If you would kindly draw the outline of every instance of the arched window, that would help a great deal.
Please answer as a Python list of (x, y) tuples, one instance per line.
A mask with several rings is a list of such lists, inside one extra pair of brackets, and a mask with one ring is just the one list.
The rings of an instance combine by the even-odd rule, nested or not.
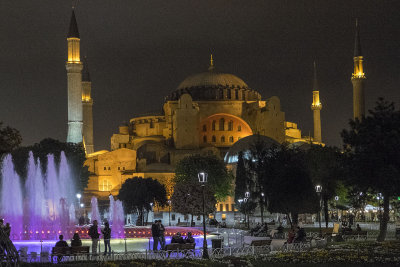
[(219, 99), (223, 99), (224, 98), (223, 89), (220, 89), (219, 92)]
[(230, 136), (229, 138), (229, 142), (233, 143), (234, 141), (234, 140), (233, 136)]
[(233, 122), (231, 119), (228, 123), (228, 131), (233, 131)]
[(220, 131), (224, 131), (224, 126), (225, 122), (224, 118), (221, 118), (219, 121), (219, 129)]
[(112, 185), (109, 180), (104, 179), (100, 184), (99, 189), (101, 191), (111, 191), (112, 187)]
[(225, 141), (225, 137), (223, 135), (221, 138), (221, 142), (224, 143)]
[(215, 131), (216, 129), (216, 122), (217, 121), (213, 120), (212, 125), (212, 130)]
[(216, 137), (214, 136), (212, 136), (212, 142), (216, 142)]
[(207, 130), (207, 129), (206, 125), (203, 125), (203, 132), (206, 132)]
[(235, 99), (238, 100), (239, 98), (239, 94), (238, 90), (235, 90)]
[(242, 100), (246, 100), (246, 95), (244, 89), (242, 92)]
[(237, 127), (238, 131), (241, 131), (241, 125), (238, 125), (238, 129)]
[(232, 96), (231, 91), (229, 88), (227, 91), (227, 98), (230, 99), (231, 99)]
[(207, 141), (207, 136), (203, 136), (203, 143), (206, 143)]

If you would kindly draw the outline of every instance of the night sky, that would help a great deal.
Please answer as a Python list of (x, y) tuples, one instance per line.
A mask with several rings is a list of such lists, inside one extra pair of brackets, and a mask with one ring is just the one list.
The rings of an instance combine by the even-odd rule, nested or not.
[[(352, 85), (350, 79), (353, 67), (354, 31), (355, 18), (359, 16), (362, 51), (365, 59), (366, 89), (366, 108), (371, 109), (378, 97), (382, 96), (399, 104), (400, 98), (400, 1), (352, 1), (348, 0), (338, 1), (262, 0), (258, 1), (208, 0), (82, 0), (77, 3), (76, 13), (81, 39), (81, 54), (87, 54), (92, 83), (95, 149), (110, 149), (110, 136), (118, 131), (118, 126), (134, 116), (148, 112), (161, 111), (164, 97), (172, 91), (189, 75), (207, 70), (210, 51), (214, 54), (215, 64), (218, 71), (235, 74), (266, 98), (276, 95), (281, 99), (282, 110), (286, 113), (286, 120), (296, 122), (305, 135), (312, 131), (312, 90), (313, 60), (317, 60), (322, 110), (322, 138), (329, 145), (341, 145), (340, 131), (348, 125), (348, 121), (352, 116)], [(65, 65), (67, 54), (66, 38), (71, 14), (71, 0), (0, 0), (0, 121), (20, 130), (26, 146), (48, 137), (66, 141), (67, 127), (67, 85)]]

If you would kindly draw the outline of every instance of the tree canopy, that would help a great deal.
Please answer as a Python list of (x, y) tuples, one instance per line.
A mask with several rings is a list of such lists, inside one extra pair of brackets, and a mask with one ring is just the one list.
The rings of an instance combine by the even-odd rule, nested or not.
[[(189, 181), (191, 182), (178, 183), (175, 185), (173, 194), (171, 198), (172, 209), (175, 211), (185, 215), (189, 214), (194, 215), (203, 215), (203, 189), (197, 182)], [(217, 202), (215, 197), (213, 193), (206, 184), (204, 188), (205, 202), (205, 213), (208, 214), (215, 212), (215, 206)]]
[(377, 240), (381, 241), (385, 239), (389, 217), (389, 203), (391, 198), (400, 195), (400, 112), (396, 110), (394, 104), (379, 98), (373, 110), (369, 110), (369, 115), (359, 120), (350, 120), (350, 130), (342, 130), (342, 136), (346, 152), (348, 164), (348, 181), (354, 188), (360, 192), (366, 192), (367, 190), (373, 193), (382, 193), (384, 210), (383, 216), (380, 222), (380, 233)]
[(3, 122), (0, 122), (0, 159), (3, 154), (8, 153), (19, 147), (22, 142), (22, 138), (18, 130), (9, 126), (3, 126)]
[(210, 156), (193, 155), (183, 158), (177, 165), (175, 171), (175, 183), (198, 182), (198, 173), (203, 171), (208, 173), (208, 180), (207, 184), (212, 192), (214, 192), (215, 198), (219, 201), (223, 200), (232, 193), (233, 176), (227, 169), (223, 160), (218, 158), (214, 155)]
[(127, 213), (135, 213), (139, 215), (139, 224), (143, 225), (144, 221), (144, 211), (148, 212), (151, 211), (152, 207), (151, 203), (160, 207), (164, 207), (167, 203), (167, 196), (165, 186), (159, 183), (158, 181), (151, 178), (146, 178), (134, 177), (126, 180), (119, 191), (118, 197), (123, 203), (124, 208)]

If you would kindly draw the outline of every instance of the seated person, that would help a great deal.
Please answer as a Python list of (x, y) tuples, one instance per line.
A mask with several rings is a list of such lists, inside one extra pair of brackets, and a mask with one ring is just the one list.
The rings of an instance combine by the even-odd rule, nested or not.
[(171, 244), (175, 243), (179, 244), (183, 244), (184, 242), (184, 241), (183, 237), (182, 237), (180, 232), (177, 232), (176, 235), (173, 236), (171, 240)]
[(277, 233), (279, 234), (283, 234), (284, 232), (284, 226), (283, 228), (282, 224), (278, 224), (280, 225), (277, 227)]
[(195, 241), (193, 237), (191, 232), (188, 232), (187, 236), (184, 241), (184, 242), (188, 244), (189, 242), (189, 244), (191, 243), (195, 243)]
[(288, 232), (288, 238), (287, 243), (289, 244), (293, 243), (295, 236), (295, 231), (293, 227), (291, 227)]
[(297, 230), (296, 235), (294, 241), (295, 242), (297, 243), (306, 241), (306, 232), (305, 234), (304, 228), (297, 227)]
[(356, 231), (358, 232), (362, 231), (360, 226), (361, 225), (357, 224)]
[(261, 227), (260, 223), (256, 223), (258, 224), (253, 228), (252, 228), (250, 232), (251, 236), (252, 236), (257, 232), (259, 231)]
[(66, 241), (63, 240), (63, 235), (59, 235), (59, 240), (55, 245), (55, 247), (69, 247)]
[(78, 247), (82, 246), (82, 242), (80, 238), (78, 233), (75, 233), (73, 236), (72, 240), (71, 241), (71, 247)]

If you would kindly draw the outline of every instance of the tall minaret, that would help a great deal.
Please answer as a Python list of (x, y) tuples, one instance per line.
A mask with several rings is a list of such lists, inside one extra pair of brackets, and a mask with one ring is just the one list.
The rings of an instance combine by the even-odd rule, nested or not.
[(93, 117), (92, 112), (93, 100), (91, 97), (91, 80), (86, 56), (83, 59), (82, 82), (82, 95), (83, 117), (83, 139), (85, 148), (88, 155), (94, 152), (93, 136)]
[(67, 76), (68, 92), (68, 131), (67, 142), (78, 143), (82, 142), (82, 126), (83, 122), (82, 113), (82, 73), (81, 73), (83, 66), (82, 62), (80, 60), (80, 38), (75, 15), (73, 8), (70, 24), (69, 32), (67, 37), (68, 47), (68, 59), (66, 63)]
[(353, 119), (361, 119), (365, 114), (365, 110), (364, 87), (364, 83), (366, 78), (363, 69), (363, 57), (361, 51), (359, 28), (358, 20), (356, 18), (356, 32), (355, 37), (354, 60), (354, 71), (351, 79), (353, 86)]
[(316, 63), (314, 60), (314, 72), (313, 93), (313, 101), (311, 107), (313, 111), (314, 131), (314, 141), (320, 143), (322, 143), (321, 124), (320, 110), (322, 109), (322, 105), (320, 101), (319, 94), (319, 90), (318, 86), (317, 75)]

